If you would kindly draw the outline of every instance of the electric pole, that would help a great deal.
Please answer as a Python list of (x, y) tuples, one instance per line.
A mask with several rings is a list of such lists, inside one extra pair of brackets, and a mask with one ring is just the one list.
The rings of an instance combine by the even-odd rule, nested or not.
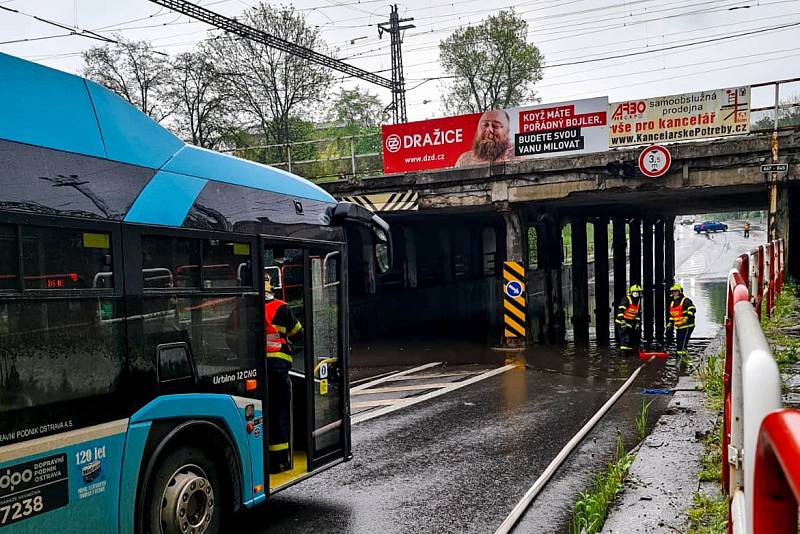
[(391, 74), (392, 86), (392, 117), (395, 124), (407, 121), (407, 116), (405, 92), (405, 84), (403, 71), (402, 50), (402, 36), (401, 32), (415, 27), (413, 24), (407, 24), (401, 25), (401, 23), (409, 22), (415, 19), (409, 18), (400, 19), (397, 6), (395, 3), (391, 8), (389, 21), (378, 24), (378, 34), (381, 39), (384, 32), (389, 33), (391, 40), (391, 54), (392, 70)]

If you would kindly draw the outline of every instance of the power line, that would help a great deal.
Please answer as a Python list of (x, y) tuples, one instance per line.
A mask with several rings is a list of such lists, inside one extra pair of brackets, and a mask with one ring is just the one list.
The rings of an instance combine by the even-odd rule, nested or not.
[[(785, 24), (749, 31), (698, 41), (640, 51), (588, 59), (578, 60), (556, 64), (542, 65), (542, 69), (577, 65), (625, 58), (695, 46), (712, 43), (760, 34), (775, 31), (780, 31), (794, 27), (800, 26), (800, 22), (794, 22)], [(449, 79), (457, 78), (459, 76), (448, 75), (425, 78), (422, 83), (426, 83), (429, 81)], [(408, 90), (419, 87), (421, 83)]]
[(152, 2), (236, 35), (288, 53), (307, 60), (364, 80), (382, 87), (392, 89), (394, 84), (391, 80), (325, 55), (303, 46), (288, 41), (251, 27), (184, 0), (149, 0)]
[(71, 27), (65, 24), (34, 15), (12, 8), (0, 5), (0, 10), (6, 11), (32, 18), (45, 24), (69, 31), (73, 35), (102, 41), (110, 43), (114, 43), (118, 44), (118, 41), (96, 33), (90, 30), (83, 29), (78, 27)]

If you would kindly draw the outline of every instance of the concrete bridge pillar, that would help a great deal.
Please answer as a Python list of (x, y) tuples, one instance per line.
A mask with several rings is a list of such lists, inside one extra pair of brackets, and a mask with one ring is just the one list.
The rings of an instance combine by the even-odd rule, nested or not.
[(597, 343), (602, 346), (607, 345), (609, 340), (609, 270), (608, 247), (608, 217), (599, 217), (594, 222), (594, 269), (595, 291), (595, 314), (596, 336)]
[(407, 227), (402, 228), (404, 243), (405, 260), (404, 264), (405, 278), (404, 282), (406, 288), (416, 288), (418, 285), (416, 245), (414, 232), (413, 228)]
[(642, 244), (641, 219), (635, 218), (629, 222), (629, 268), (630, 274), (629, 279), (630, 285), (635, 284), (642, 284)]
[(506, 234), (506, 261), (517, 261), (525, 265), (525, 243), (523, 239), (522, 222), (519, 212), (515, 210), (508, 209), (502, 212), (505, 224)]
[(548, 342), (553, 343), (563, 340), (565, 336), (565, 319), (562, 288), (562, 268), (563, 260), (562, 253), (561, 228), (558, 220), (551, 216), (545, 216), (537, 229), (537, 233), (539, 245), (539, 264), (544, 273), (544, 317), (543, 338)]
[(669, 289), (674, 283), (675, 279), (675, 243), (674, 234), (675, 216), (669, 216), (664, 219), (664, 251), (665, 259), (664, 263), (665, 267), (664, 276), (664, 296), (665, 302), (667, 302)]
[(653, 310), (655, 325), (655, 338), (660, 341), (664, 339), (664, 330), (665, 322), (664, 318), (665, 302), (665, 291), (664, 287), (665, 275), (665, 241), (664, 228), (665, 224), (663, 218), (655, 223), (654, 244), (654, 265), (655, 269), (654, 278), (654, 305)]
[[(627, 259), (626, 255), (627, 243), (626, 230), (627, 222), (625, 218), (618, 217), (613, 219), (613, 248), (614, 292), (614, 307), (617, 306), (622, 299), (626, 295), (627, 283)], [(611, 310), (615, 314), (615, 308)]]
[(642, 230), (642, 264), (643, 270), (642, 275), (643, 297), (642, 330), (643, 339), (649, 340), (653, 340), (654, 302), (654, 253), (653, 232), (654, 226), (651, 219), (644, 219)]
[(589, 325), (590, 324), (588, 295), (588, 261), (586, 219), (581, 217), (573, 217), (570, 224), (572, 239), (572, 279), (573, 301), (573, 318), (574, 338), (577, 343), (589, 343)]

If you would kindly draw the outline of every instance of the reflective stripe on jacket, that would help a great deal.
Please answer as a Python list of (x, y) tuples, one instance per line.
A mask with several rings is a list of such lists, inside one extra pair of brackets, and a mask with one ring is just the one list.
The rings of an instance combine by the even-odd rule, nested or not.
[(618, 307), (618, 311), (616, 321), (619, 324), (626, 322), (640, 321), (639, 313), (641, 306), (638, 302), (635, 304), (630, 295), (627, 295), (623, 303)]
[[(286, 326), (280, 324), (277, 318), (278, 312), (282, 306), (288, 306), (284, 301), (277, 299), (272, 299), (265, 303), (266, 339), (266, 356), (269, 358), (278, 358), (286, 361), (292, 364), (293, 360), (291, 350), (286, 337)], [(293, 334), (300, 328), (293, 328)]]
[(677, 329), (683, 329), (695, 326), (695, 313), (696, 309), (691, 300), (682, 295), (677, 299), (672, 300), (669, 311), (670, 315), (670, 319), (673, 325)]

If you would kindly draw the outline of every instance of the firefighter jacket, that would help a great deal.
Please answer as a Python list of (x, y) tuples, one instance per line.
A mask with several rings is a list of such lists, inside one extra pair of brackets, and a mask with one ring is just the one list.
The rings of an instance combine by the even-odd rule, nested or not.
[(681, 294), (676, 298), (672, 299), (669, 310), (668, 328), (683, 329), (690, 328), (695, 326), (695, 317), (696, 309), (691, 299)]
[(615, 321), (620, 326), (625, 325), (638, 327), (641, 323), (641, 310), (640, 299), (634, 299), (631, 295), (627, 295), (622, 300), (618, 306)]
[(266, 337), (266, 358), (278, 358), (286, 361), (291, 364), (293, 360), (290, 339), (297, 338), (302, 331), (302, 325), (294, 316), (286, 302), (278, 299), (271, 299), (265, 303)]

